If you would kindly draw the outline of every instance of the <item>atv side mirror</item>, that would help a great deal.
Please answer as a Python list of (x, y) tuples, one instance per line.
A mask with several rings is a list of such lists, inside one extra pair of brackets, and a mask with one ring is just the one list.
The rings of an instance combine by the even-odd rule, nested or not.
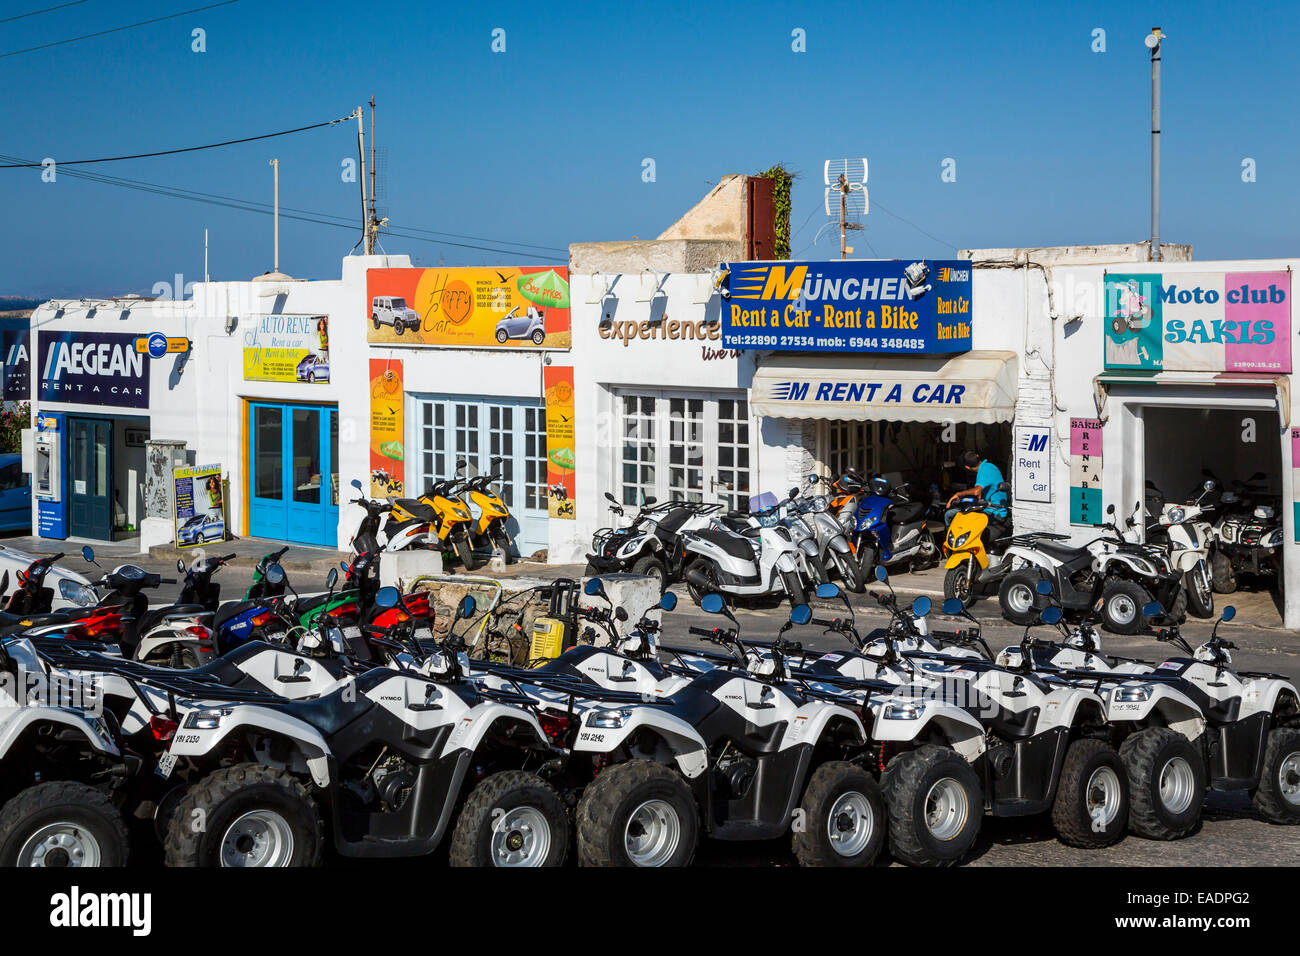
[(1040, 595), (1047, 596), (1051, 596), (1053, 592), (1053, 588), (1051, 582), (1045, 579), (1040, 579), (1035, 586), (1035, 591)]
[(353, 488), (359, 491), (363, 491), (364, 489), (362, 484), (360, 480), (355, 478), (349, 483)]
[(91, 563), (95, 563), (95, 554), (93, 548), (87, 545), (80, 550), (84, 560)]
[(1062, 617), (1061, 607), (1053, 606), (1044, 609), (1040, 614), (1040, 621), (1045, 624), (1052, 625), (1058, 624)]
[(384, 609), (389, 609), (396, 606), (399, 600), (400, 596), (398, 589), (392, 586), (386, 586), (378, 590), (375, 595), (374, 602), (375, 606)]
[(658, 500), (656, 496), (649, 496), (644, 499), (643, 507), (648, 507), (652, 506), (657, 503)]
[(916, 598), (913, 602), (911, 608), (912, 613), (917, 617), (924, 617), (929, 614), (932, 609), (932, 600), (927, 596), (923, 595)]
[(617, 504), (617, 500), (612, 493), (606, 492), (604, 496), (609, 502)]
[(1115, 511), (1114, 503), (1108, 505), (1106, 509), (1106, 515), (1114, 515)]
[(476, 599), (471, 595), (465, 595), (460, 601), (457, 608), (457, 619), (469, 619), (475, 612), (477, 607)]
[(620, 606), (615, 609), (614, 615), (616, 620), (623, 622), (627, 621), (629, 617), (628, 613), (624, 607)]
[(273, 585), (278, 585), (284, 582), (286, 576), (282, 567), (277, 563), (271, 563), (265, 568), (264, 577), (267, 582)]
[(326, 581), (328, 589), (333, 590), (337, 583), (338, 579), (338, 569), (331, 567), (327, 575)]
[(811, 620), (812, 614), (810, 607), (805, 604), (800, 604), (792, 608), (790, 614), (790, 623), (798, 625), (805, 625)]
[(660, 605), (661, 610), (672, 611), (676, 608), (678, 601), (677, 595), (671, 591), (667, 591), (661, 596)]
[(1225, 622), (1231, 621), (1235, 616), (1235, 607), (1231, 605), (1228, 605), (1224, 607), (1221, 617), (1221, 620)]
[(791, 488), (788, 496), (790, 500), (797, 498), (799, 494), (799, 489), (797, 486)]
[(712, 614), (721, 614), (725, 608), (725, 605), (722, 596), (715, 592), (704, 595), (700, 603), (700, 607), (704, 612)]
[(601, 594), (602, 588), (599, 578), (593, 577), (587, 580), (584, 586), (584, 593), (589, 596), (597, 596)]
[(823, 599), (831, 599), (839, 596), (841, 592), (839, 586), (832, 582), (827, 582), (818, 585), (815, 592), (817, 597)]
[(1163, 605), (1158, 601), (1152, 601), (1143, 606), (1142, 612), (1146, 618), (1156, 618), (1164, 613)]
[(945, 615), (954, 616), (961, 615), (965, 608), (964, 604), (960, 598), (952, 598), (946, 600), (942, 606), (942, 610)]
[(885, 568), (881, 565), (877, 565), (875, 569), (875, 577), (878, 582), (885, 583), (888, 581), (888, 574)]
[(340, 569), (346, 572), (349, 570), (348, 562), (344, 561), (340, 561)]

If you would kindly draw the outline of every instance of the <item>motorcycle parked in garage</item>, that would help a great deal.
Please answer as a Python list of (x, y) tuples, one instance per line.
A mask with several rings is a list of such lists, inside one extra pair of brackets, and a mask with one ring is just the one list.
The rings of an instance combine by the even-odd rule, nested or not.
[(877, 564), (891, 568), (906, 564), (910, 570), (921, 570), (931, 567), (938, 561), (939, 551), (930, 528), (926, 505), (920, 501), (913, 501), (905, 496), (906, 483), (891, 488), (888, 479), (873, 475), (868, 484), (869, 493), (859, 500), (856, 513), (855, 548), (862, 580), (868, 580)]
[(1218, 484), (1214, 479), (1207, 479), (1182, 503), (1165, 502), (1159, 490), (1150, 480), (1146, 482), (1150, 500), (1159, 505), (1159, 517), (1148, 529), (1147, 543), (1168, 548), (1173, 567), (1183, 574), (1189, 612), (1199, 618), (1211, 618), (1214, 614), (1214, 594), (1211, 571), (1213, 527), (1206, 517), (1214, 506)]
[(1279, 501), (1258, 484), (1267, 477), (1261, 472), (1255, 472), (1247, 481), (1233, 480), (1233, 491), (1225, 491), (1221, 499), (1222, 515), (1214, 527), (1215, 547), (1211, 562), (1212, 586), (1217, 593), (1234, 593), (1239, 586), (1239, 578), (1244, 574), (1276, 578), (1279, 572), (1282, 558), (1283, 528), (1279, 513)]

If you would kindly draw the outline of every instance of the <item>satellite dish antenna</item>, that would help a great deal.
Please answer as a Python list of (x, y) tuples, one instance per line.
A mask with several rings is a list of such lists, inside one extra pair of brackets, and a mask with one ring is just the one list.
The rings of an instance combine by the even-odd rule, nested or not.
[(865, 216), (869, 210), (868, 192), (865, 185), (868, 174), (868, 163), (865, 157), (828, 160), (824, 162), (825, 208), (828, 217), (835, 216), (834, 208), (837, 204), (841, 236), (841, 259), (847, 258), (846, 233), (849, 229), (862, 229), (861, 223), (849, 223), (849, 216)]

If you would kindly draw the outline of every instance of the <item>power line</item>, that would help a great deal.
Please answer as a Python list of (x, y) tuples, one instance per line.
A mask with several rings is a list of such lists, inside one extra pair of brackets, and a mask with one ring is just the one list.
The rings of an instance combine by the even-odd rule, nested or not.
[[(197, 8), (92, 33), (76, 37), (51, 42), (27, 48), (1, 53), (0, 58), (4, 58), (51, 48), (124, 31), (208, 10), (233, 4), (240, 0), (219, 0), (221, 1)], [(50, 7), (51, 11), (59, 7)]]
[(7, 17), (0, 20), (0, 24), (6, 23), (26, 18), (76, 5), (87, 2), (87, 0), (69, 0), (71, 1), (27, 13)]
[[(335, 125), (352, 118), (356, 115), (351, 114), (337, 119), (288, 130), (220, 142), (211, 144), (136, 154), (78, 160), (56, 161), (57, 167), (113, 162), (180, 154), (217, 148), (267, 139)], [(0, 168), (34, 168), (41, 167), (43, 163), (13, 163), (0, 164)]]
[(892, 212), (886, 208), (873, 196), (871, 202), (873, 210), (877, 209), (910, 226), (917, 231), (931, 239), (957, 252), (959, 247), (930, 233), (908, 220), (899, 215)]

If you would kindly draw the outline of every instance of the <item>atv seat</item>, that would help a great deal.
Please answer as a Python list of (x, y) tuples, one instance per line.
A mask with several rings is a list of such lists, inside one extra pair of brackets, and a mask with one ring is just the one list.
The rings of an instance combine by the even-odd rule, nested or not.
[(731, 557), (752, 561), (754, 557), (753, 549), (747, 538), (723, 531), (711, 529), (703, 529), (691, 533), (701, 540), (715, 546)]
[(1091, 553), (1086, 549), (1044, 540), (1038, 540), (1033, 543), (1034, 548), (1059, 561), (1068, 564), (1086, 555), (1091, 561)]
[(297, 701), (288, 701), (268, 705), (273, 709), (302, 721), (317, 729), (324, 736), (330, 736), (371, 709), (375, 704), (365, 693), (392, 677), (394, 672), (386, 668), (375, 668), (359, 675), (355, 681), (325, 696)]

